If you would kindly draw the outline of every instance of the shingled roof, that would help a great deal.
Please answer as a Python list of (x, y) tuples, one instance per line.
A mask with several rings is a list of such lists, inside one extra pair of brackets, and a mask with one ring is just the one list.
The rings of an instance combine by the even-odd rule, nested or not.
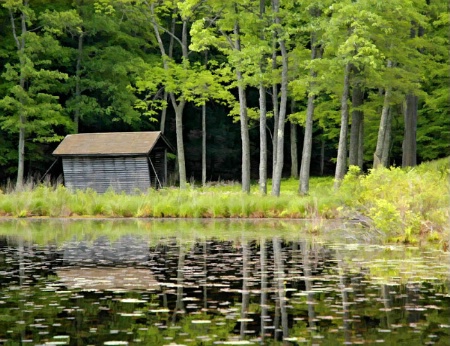
[(160, 137), (162, 137), (167, 146), (172, 149), (162, 135), (160, 131), (150, 131), (148, 132), (123, 132), (101, 133), (88, 133), (67, 135), (53, 153), (56, 156), (106, 156), (129, 155), (147, 155), (153, 148)]

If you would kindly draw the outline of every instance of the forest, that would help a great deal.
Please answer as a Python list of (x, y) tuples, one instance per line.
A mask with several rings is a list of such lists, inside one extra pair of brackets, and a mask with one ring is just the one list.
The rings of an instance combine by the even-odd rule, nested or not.
[[(52, 152), (65, 135), (74, 133), (161, 130), (178, 151), (172, 162), (177, 168), (177, 182), (182, 189), (189, 183), (223, 180), (241, 181), (243, 192), (250, 192), (250, 181), (258, 181), (260, 193), (279, 196), (282, 177), (298, 178), (300, 194), (308, 194), (310, 175), (333, 175), (338, 186), (350, 166), (358, 166), (363, 170), (383, 166), (407, 167), (450, 155), (449, 2), (442, 0), (321, 0), (55, 0), (1, 0), (0, 14), (0, 185), (12, 180), (19, 187), (28, 179), (39, 179), (55, 161)], [(50, 173), (54, 178), (62, 173), (56, 164)]]

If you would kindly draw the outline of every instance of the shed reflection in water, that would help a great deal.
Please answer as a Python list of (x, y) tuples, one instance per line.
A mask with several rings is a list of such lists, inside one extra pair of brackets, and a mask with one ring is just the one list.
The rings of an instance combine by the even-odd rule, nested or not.
[(0, 344), (11, 345), (27, 342), (31, 344), (111, 345), (128, 344), (157, 345), (284, 344), (288, 345), (305, 344), (323, 345), (383, 343), (393, 345), (419, 345), (424, 344), (447, 345), (450, 338), (449, 255), (438, 251), (421, 251), (417, 248), (323, 242), (311, 238), (275, 236), (228, 236), (210, 238), (206, 236), (161, 237), (156, 241), (145, 232), (109, 237), (103, 235), (88, 239), (78, 236), (72, 240), (59, 243), (38, 244), (20, 235), (0, 235)]

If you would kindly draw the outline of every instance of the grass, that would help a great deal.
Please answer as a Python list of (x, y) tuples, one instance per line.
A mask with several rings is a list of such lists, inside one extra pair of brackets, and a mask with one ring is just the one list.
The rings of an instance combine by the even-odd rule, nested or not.
[(185, 190), (174, 188), (168, 188), (129, 195), (109, 191), (104, 194), (99, 194), (92, 190), (72, 192), (61, 185), (53, 186), (46, 184), (35, 186), (30, 183), (20, 190), (5, 188), (5, 192), (0, 191), (0, 216), (20, 218), (27, 217), (57, 217), (164, 218), (277, 218), (328, 219), (344, 218), (358, 220), (386, 235), (389, 241), (400, 241), (414, 243), (423, 238), (435, 241), (442, 241), (445, 233), (449, 231), (449, 214), (450, 200), (449, 185), (450, 159), (442, 159), (410, 169), (403, 169), (395, 167), (373, 170), (366, 174), (362, 174), (355, 167), (351, 167), (338, 191), (333, 190), (333, 179), (329, 177), (315, 177), (310, 180), (310, 193), (307, 197), (297, 195), (298, 183), (297, 179), (287, 179), (282, 181), (280, 197), (264, 196), (259, 193), (257, 183), (253, 184), (249, 194), (242, 193), (240, 185), (236, 183), (219, 183), (205, 187), (190, 186)]
[(29, 184), (20, 190), (12, 190), (7, 193), (0, 192), (0, 215), (12, 217), (127, 217), (210, 218), (297, 218), (334, 217), (333, 213), (327, 213), (342, 204), (342, 197), (333, 192), (333, 186), (332, 178), (311, 178), (311, 195), (301, 197), (297, 195), (298, 180), (292, 179), (287, 179), (282, 182), (282, 196), (278, 197), (261, 195), (256, 184), (252, 186), (250, 194), (241, 193), (239, 184), (234, 183), (213, 185), (208, 187), (198, 187), (190, 185), (185, 191), (177, 188), (167, 188), (159, 190), (149, 190), (145, 193), (139, 193), (131, 195), (109, 191), (104, 194), (99, 194), (93, 190), (79, 191), (72, 192), (61, 185), (53, 186), (46, 184), (35, 186)]

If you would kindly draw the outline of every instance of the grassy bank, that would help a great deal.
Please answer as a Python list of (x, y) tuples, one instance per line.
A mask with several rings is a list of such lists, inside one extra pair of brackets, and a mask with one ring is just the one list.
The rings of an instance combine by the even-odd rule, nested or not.
[(291, 179), (282, 181), (282, 197), (260, 196), (256, 183), (249, 195), (241, 193), (239, 184), (217, 184), (207, 187), (199, 187), (191, 186), (183, 191), (176, 188), (170, 188), (133, 195), (118, 194), (111, 191), (104, 194), (98, 194), (92, 190), (72, 192), (62, 186), (30, 186), (20, 191), (12, 191), (0, 192), (0, 216), (17, 217), (108, 217), (229, 218), (308, 218), (321, 219), (347, 218), (358, 220), (387, 236), (389, 240), (415, 242), (418, 238), (441, 241), (448, 230), (450, 202), (449, 183), (449, 159), (423, 164), (413, 169), (405, 169), (395, 168), (374, 170), (363, 176), (357, 169), (351, 168), (338, 191), (334, 191), (332, 178), (312, 178), (310, 188), (310, 196), (297, 196), (298, 181)]

